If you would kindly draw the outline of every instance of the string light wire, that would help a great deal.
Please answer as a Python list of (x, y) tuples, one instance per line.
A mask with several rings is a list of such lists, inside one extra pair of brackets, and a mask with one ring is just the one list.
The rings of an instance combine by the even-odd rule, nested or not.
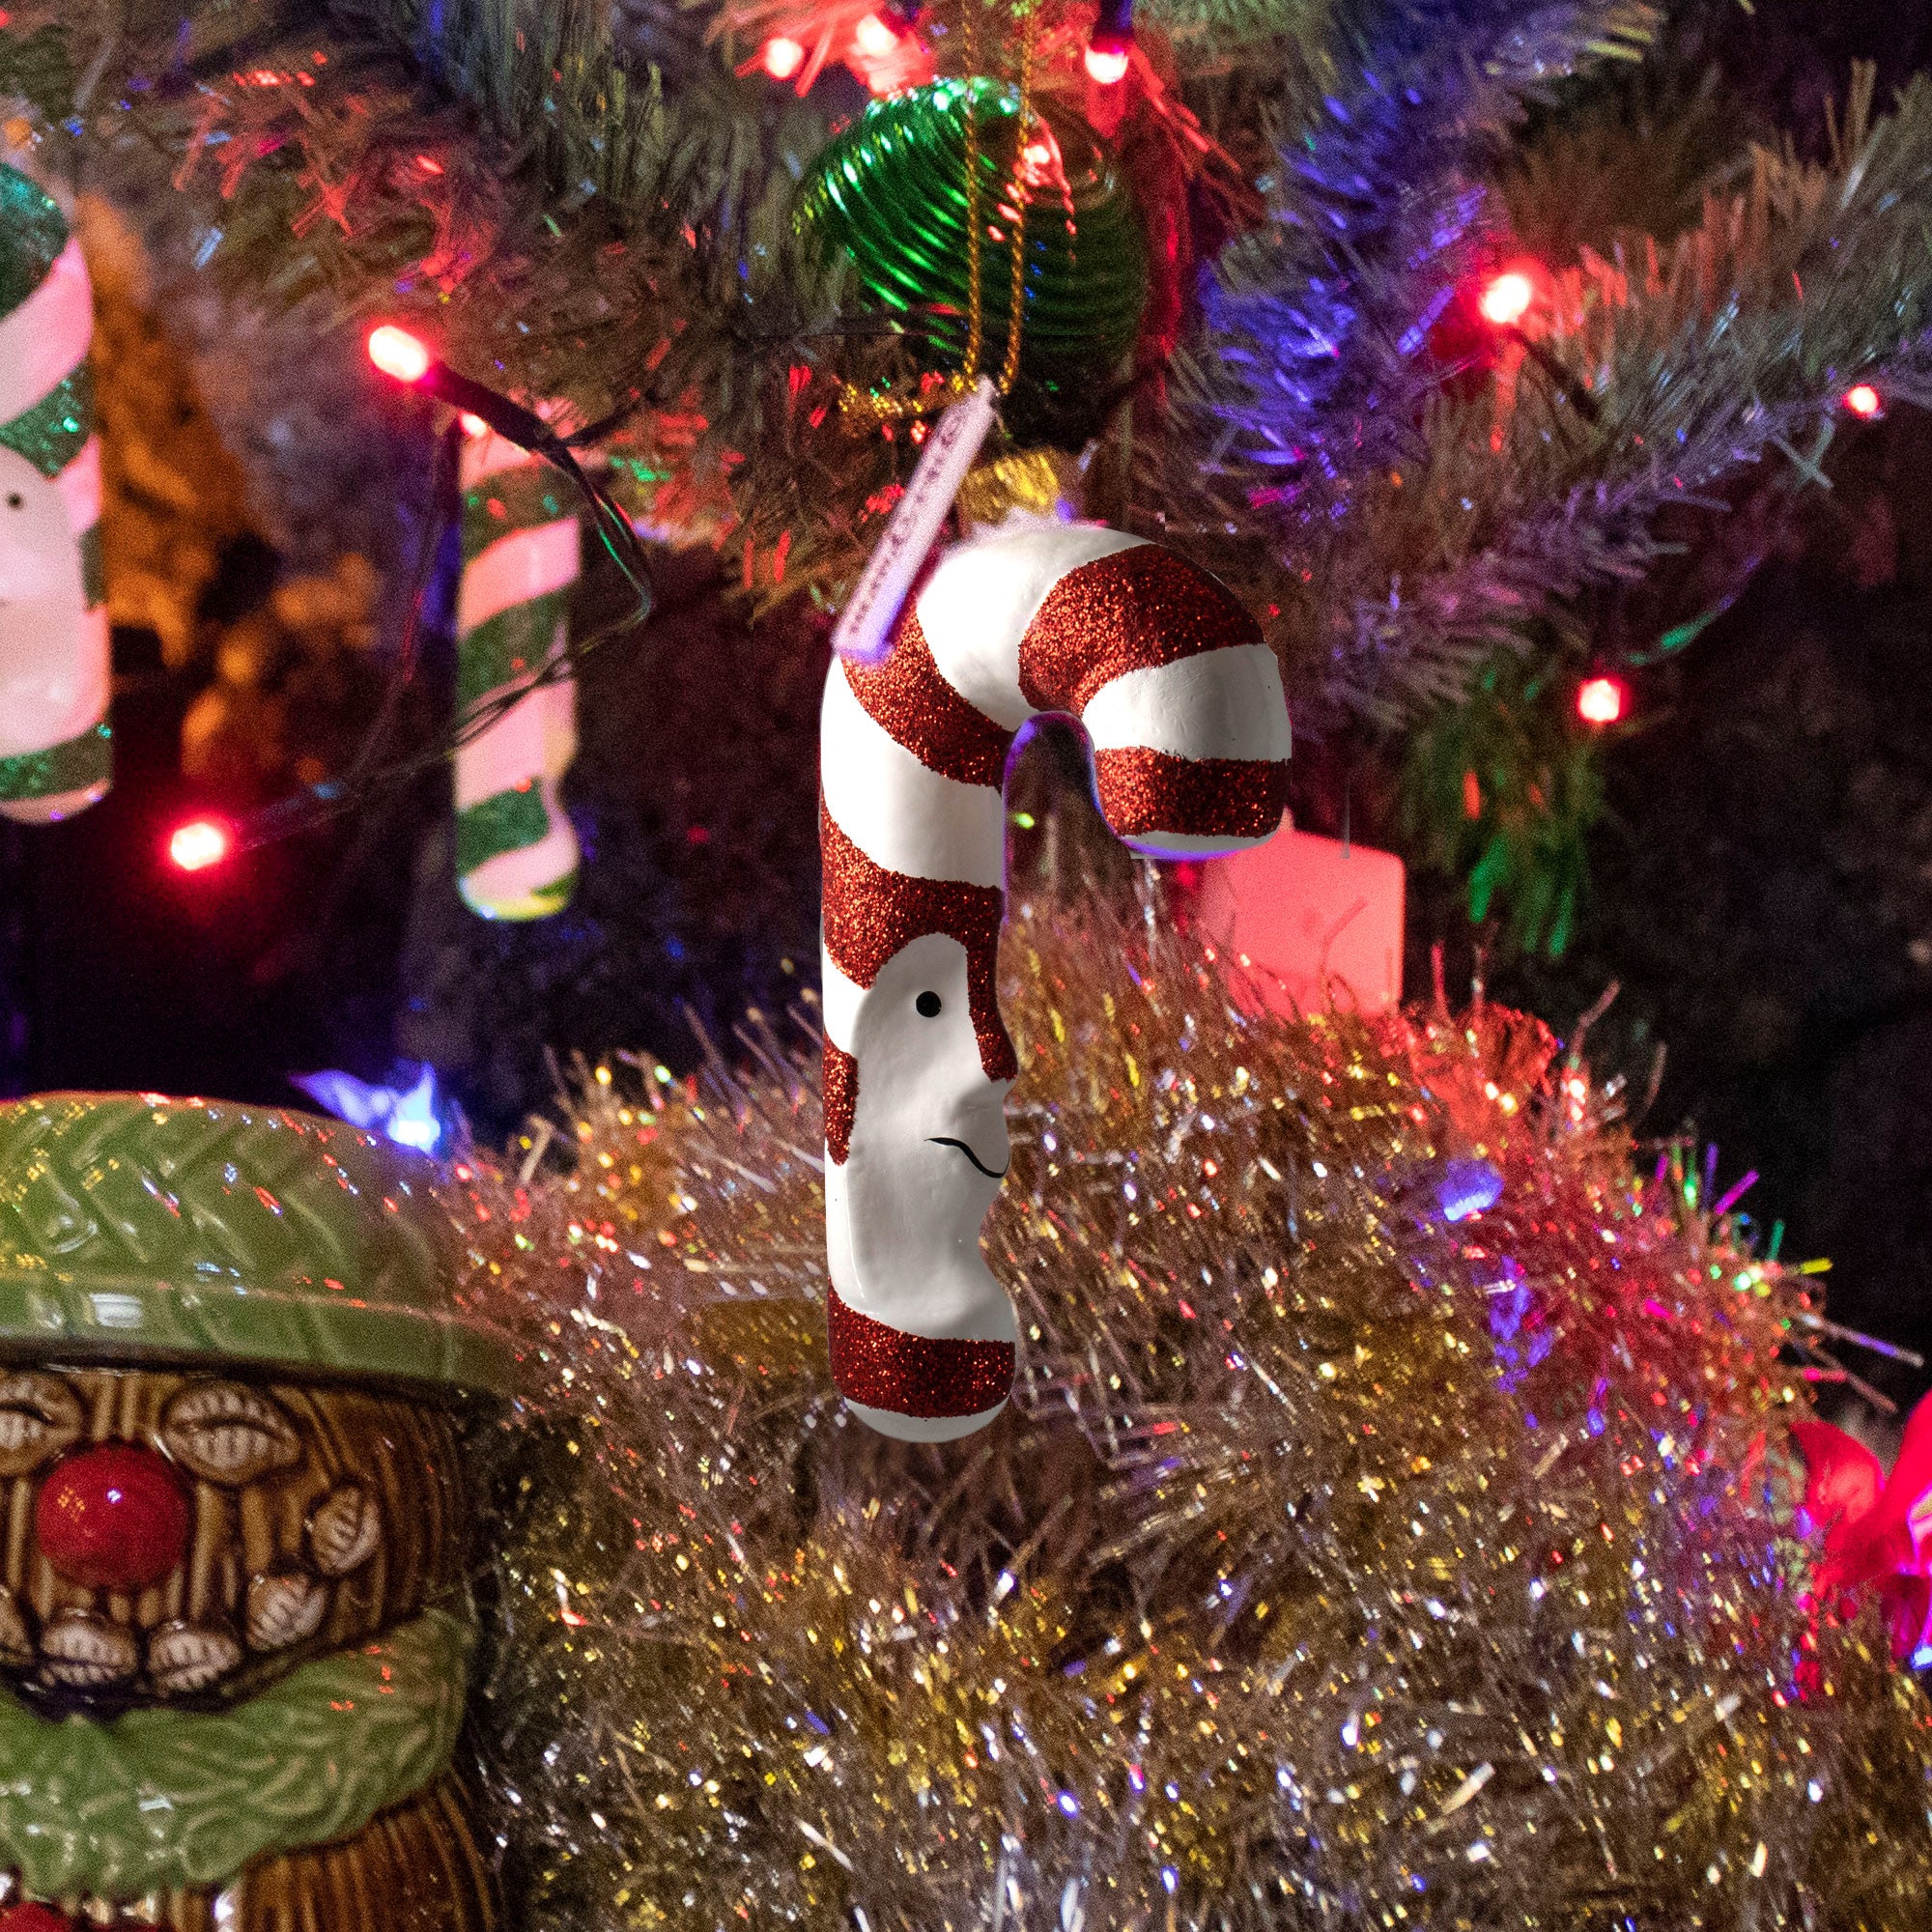
[(636, 598), (632, 608), (582, 637), (576, 637), (522, 675), (461, 709), (436, 744), (387, 763), (378, 762), (405, 692), (416, 671), (422, 617), (447, 518), (457, 453), (463, 432), (455, 421), (438, 440), (431, 472), (431, 507), (424, 521), (412, 572), (411, 592), (396, 655), (396, 668), (372, 724), (345, 772), (245, 814), (236, 823), (231, 852), (243, 853), (310, 830), (358, 808), (375, 794), (408, 782), (472, 744), (532, 693), (573, 674), (578, 665), (605, 642), (633, 631), (650, 615), (657, 600), (642, 544), (625, 512), (578, 459), (578, 448), (603, 437), (629, 412), (629, 406), (568, 437), (518, 403), (429, 357), (419, 375), (407, 381), (543, 460), (568, 477), (589, 510), (592, 527)]

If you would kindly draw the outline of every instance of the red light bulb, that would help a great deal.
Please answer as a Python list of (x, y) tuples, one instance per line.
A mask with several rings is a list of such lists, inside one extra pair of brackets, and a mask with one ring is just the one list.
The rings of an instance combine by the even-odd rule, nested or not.
[(1478, 309), (1484, 320), (1498, 327), (1510, 327), (1520, 323), (1535, 299), (1535, 286), (1529, 274), (1520, 270), (1510, 270), (1497, 274), (1486, 284), (1478, 300)]
[(218, 864), (230, 855), (232, 838), (224, 826), (212, 819), (202, 818), (190, 821), (177, 828), (170, 838), (168, 851), (172, 863), (183, 871), (198, 871)]
[(428, 371), (432, 360), (428, 351), (416, 337), (395, 325), (383, 325), (372, 330), (367, 340), (367, 353), (373, 364), (384, 373), (404, 384), (417, 384)]
[(1883, 414), (1883, 401), (1879, 391), (1871, 384), (1862, 383), (1850, 387), (1842, 397), (1843, 406), (1854, 415), (1866, 420), (1876, 419)]
[(1134, 40), (1133, 0), (1099, 0), (1096, 16), (1082, 59), (1088, 75), (1094, 84), (1104, 89), (1118, 85), (1129, 72)]
[(806, 48), (796, 40), (784, 35), (778, 35), (767, 41), (762, 51), (761, 61), (765, 73), (777, 80), (788, 80), (798, 73), (806, 59)]
[(42, 1554), (61, 1577), (83, 1587), (137, 1591), (165, 1578), (178, 1567), (186, 1549), (190, 1526), (188, 1503), (169, 1463), (152, 1448), (125, 1443), (104, 1443), (65, 1459), (42, 1485), (35, 1506), (35, 1535)]
[(853, 30), (854, 43), (862, 54), (870, 59), (882, 59), (895, 51), (901, 35), (877, 13), (867, 13), (859, 19)]
[(1578, 717), (1594, 726), (1606, 726), (1620, 721), (1626, 713), (1629, 694), (1626, 686), (1618, 679), (1604, 674), (1584, 681), (1577, 691), (1576, 707)]

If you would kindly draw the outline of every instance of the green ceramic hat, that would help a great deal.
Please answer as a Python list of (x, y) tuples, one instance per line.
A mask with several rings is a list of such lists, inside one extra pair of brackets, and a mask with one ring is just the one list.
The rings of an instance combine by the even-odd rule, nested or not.
[(341, 1122), (299, 1111), (135, 1094), (59, 1094), (0, 1105), (0, 1351), (78, 1360), (140, 1356), (211, 1357), (494, 1393), (508, 1392), (514, 1356), (510, 1340), (459, 1294), (453, 1231), (428, 1182), (381, 1142)]

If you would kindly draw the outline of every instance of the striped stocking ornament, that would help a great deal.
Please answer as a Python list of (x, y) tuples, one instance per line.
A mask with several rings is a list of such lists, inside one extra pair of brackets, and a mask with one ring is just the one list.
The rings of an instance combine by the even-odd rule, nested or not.
[(830, 1346), (834, 1378), (855, 1414), (888, 1435), (925, 1441), (957, 1437), (989, 1423), (1008, 1400), (1017, 1333), (1010, 1303), (980, 1255), (979, 1233), (1008, 1168), (1004, 1101), (1018, 1065), (996, 1001), (996, 951), (1004, 905), (1006, 760), (1019, 726), (1038, 713), (1070, 713), (1092, 741), (1101, 810), (1123, 839), (1151, 856), (1197, 857), (1236, 851), (1268, 838), (1283, 817), (1291, 729), (1279, 668), (1252, 621), (1213, 581), (1163, 549), (1106, 528), (1018, 518), (946, 553), (897, 620), (882, 662), (834, 661), (821, 716), (824, 1056)]
[(26, 822), (52, 822), (102, 797), (111, 780), (109, 629), (99, 568), (100, 460), (86, 358), (93, 328), (92, 289), (77, 242), (58, 203), (20, 170), (0, 163), (0, 813)]
[[(491, 431), (467, 440), (462, 453), (464, 566), (458, 600), (458, 703), (461, 710), (490, 697), (566, 650), (568, 595), (582, 569), (580, 526), (550, 467)], [(550, 916), (567, 905), (575, 887), (581, 850), (557, 790), (577, 749), (574, 681), (567, 673), (530, 691), (454, 754), (458, 887), (469, 909), (487, 918), (523, 921)]]

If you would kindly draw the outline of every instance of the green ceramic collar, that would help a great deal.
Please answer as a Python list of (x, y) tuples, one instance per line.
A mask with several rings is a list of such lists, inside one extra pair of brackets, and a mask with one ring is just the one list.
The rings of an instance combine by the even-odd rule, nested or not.
[(377, 1812), (413, 1794), (447, 1766), (462, 1718), (473, 1629), (467, 1619), (434, 1608), (377, 1641), (312, 1662), (244, 1704), (213, 1714), (142, 1708), (104, 1724), (80, 1718), (43, 1719), (0, 1691), (0, 1863), (18, 1869), (28, 1894), (54, 1898), (83, 1891), (121, 1902), (156, 1890), (223, 1885), (253, 1860), (352, 1835)]

